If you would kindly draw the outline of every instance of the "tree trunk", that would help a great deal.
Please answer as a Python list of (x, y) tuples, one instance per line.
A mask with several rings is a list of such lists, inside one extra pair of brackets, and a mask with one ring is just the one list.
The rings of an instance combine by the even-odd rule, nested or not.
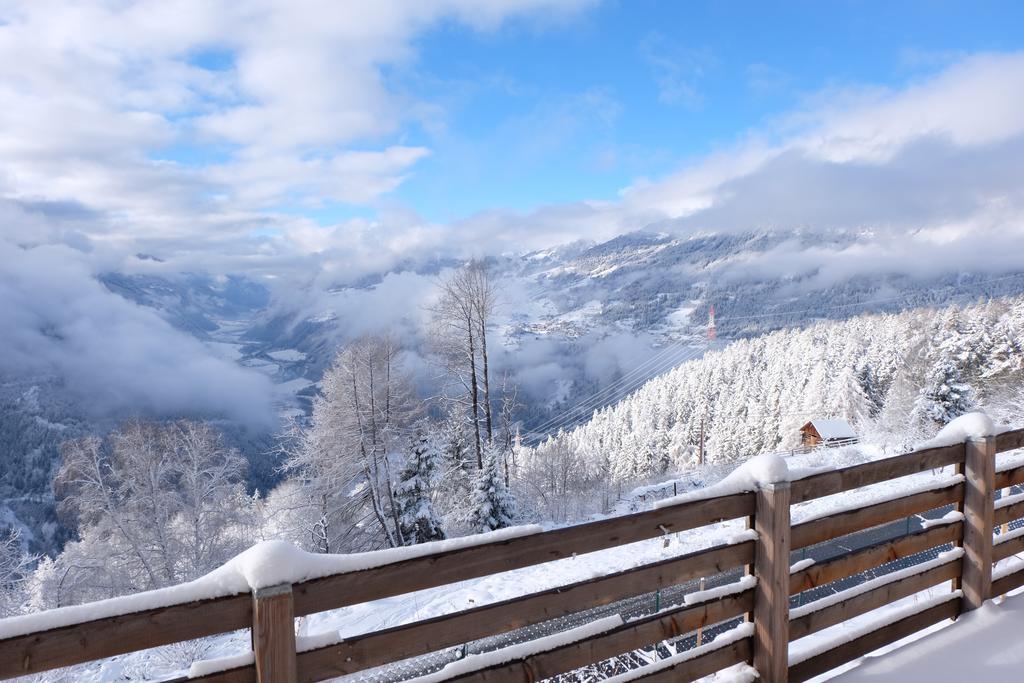
[(486, 430), (488, 443), (493, 441), (493, 431), (492, 410), (489, 386), (489, 363), (487, 347), (486, 328), (486, 322), (483, 311), (478, 311), (479, 318), (478, 322), (480, 338), (482, 365), (483, 396)]
[(470, 370), (470, 394), (472, 410), (472, 416), (475, 438), (475, 446), (478, 465), (478, 469), (483, 470), (482, 448), (479, 415), (479, 391), (476, 370), (475, 342), (473, 332), (473, 322), (471, 317), (467, 320), (468, 340), (468, 350)]

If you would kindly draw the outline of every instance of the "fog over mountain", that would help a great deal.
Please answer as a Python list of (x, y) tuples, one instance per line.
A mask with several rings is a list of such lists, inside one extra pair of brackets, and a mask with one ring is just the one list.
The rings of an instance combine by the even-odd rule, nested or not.
[[(230, 3), (97, 3), (57, 17), (47, 3), (24, 3), (0, 17), (0, 384), (9, 468), (0, 479), (5, 500), (52, 500), (49, 471), (60, 440), (132, 417), (202, 417), (226, 426), (256, 466), (253, 485), (277, 476), (267, 440), (285, 416), (303, 416), (337, 345), (363, 334), (387, 332), (402, 340), (402, 359), (422, 397), (434, 394), (438, 374), (423, 333), (438, 279), (472, 257), (487, 260), (500, 287), (492, 370), (521, 389), (517, 419), (530, 437), (574, 422), (702, 350), (709, 307), (717, 309), (719, 338), (728, 340), (815, 320), (1020, 293), (1024, 288), (1024, 52), (960, 51), (887, 85), (833, 80), (795, 94), (786, 108), (660, 167), (644, 166), (615, 192), (555, 202), (465, 201), (472, 191), (448, 184), (429, 202), (473, 207), (441, 217), (398, 194), (434, 158), (459, 147), (452, 104), (468, 86), (449, 80), (438, 86), (417, 69), (430, 30), (450, 30), (483, 42), (503, 31), (555, 31), (586, 15), (595, 2), (520, 0), (505, 2), (365, 3), (356, 31), (349, 6), (311, 1), (292, 11), (265, 2), (246, 12)], [(510, 165), (542, 146), (560, 153), (558, 137), (615, 120), (616, 92), (595, 86), (561, 101), (543, 101), (530, 122), (504, 126), (491, 156)], [(670, 68), (657, 79), (663, 95), (689, 100), (690, 84)], [(444, 165), (421, 172), (444, 180)], [(608, 159), (629, 153), (624, 145), (608, 151)]]
[[(25, 183), (33, 174), (5, 177), (0, 209), (4, 336), (0, 341), (0, 370), (12, 375), (58, 374), (71, 394), (89, 395), (92, 408), (175, 414), (192, 411), (266, 422), (274, 396), (269, 382), (204, 344), (224, 321), (236, 321), (255, 348), (293, 347), (312, 352), (312, 367), (321, 368), (332, 344), (356, 333), (392, 328), (401, 334), (416, 331), (436, 273), (473, 255), (494, 258), (510, 281), (506, 292), (509, 333), (535, 371), (526, 383), (535, 394), (550, 392), (562, 351), (527, 333), (538, 323), (561, 326), (564, 337), (583, 347), (617, 338), (623, 355), (639, 359), (657, 341), (669, 312), (689, 306), (699, 319), (713, 299), (723, 320), (763, 309), (814, 312), (824, 302), (853, 303), (941, 285), (936, 297), (956, 293), (963, 273), (1000, 277), (1017, 271), (1024, 227), (1024, 166), (1018, 163), (1024, 140), (1024, 55), (1012, 53), (967, 56), (939, 73), (893, 91), (844, 89), (819, 93), (798, 110), (667, 177), (626, 187), (618, 200), (541, 207), (530, 213), (489, 211), (445, 224), (428, 222), (408, 210), (384, 207), (377, 216), (319, 228), (268, 210), (253, 215), (243, 195), (231, 195), (227, 204), (187, 203), (183, 198), (210, 190), (208, 177), (189, 175), (195, 187), (180, 184), (187, 170), (172, 163), (154, 166), (183, 196), (173, 208), (127, 214), (118, 208), (125, 198), (68, 190), (78, 171), (64, 168), (51, 186)], [(3, 134), (10, 148), (28, 120), (16, 118)], [(43, 164), (39, 151), (18, 150), (27, 169)], [(663, 237), (604, 241), (640, 230)], [(628, 368), (628, 361), (605, 363), (605, 375)], [(242, 220), (233, 230), (214, 229), (212, 222)], [(734, 291), (743, 291), (743, 304), (729, 304)], [(157, 185), (133, 190), (156, 194)]]

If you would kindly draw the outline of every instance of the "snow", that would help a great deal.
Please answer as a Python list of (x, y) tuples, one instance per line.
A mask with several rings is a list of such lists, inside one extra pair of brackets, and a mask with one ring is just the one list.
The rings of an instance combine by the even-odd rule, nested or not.
[(827, 517), (858, 509), (866, 506), (878, 504), (920, 493), (943, 488), (966, 481), (964, 475), (958, 474), (953, 476), (928, 478), (922, 484), (915, 486), (908, 486), (889, 485), (883, 486), (875, 485), (864, 488), (869, 491), (883, 491), (882, 495), (872, 495), (864, 497), (844, 496), (845, 499), (851, 501), (846, 505), (839, 505), (833, 501), (830, 505), (804, 506), (797, 507), (792, 515), (792, 524), (809, 522), (820, 518)]
[[(790, 645), (789, 663), (791, 667), (813, 657), (905, 618), (952, 600), (959, 600), (962, 596), (962, 591), (943, 592), (943, 593), (899, 607), (885, 608), (873, 611), (855, 623), (847, 622), (821, 632), (824, 636), (816, 634), (793, 641)], [(792, 619), (798, 615), (794, 609), (791, 613)]]
[(579, 641), (588, 639), (622, 625), (623, 621), (620, 616), (614, 615), (591, 622), (582, 626), (533, 640), (492, 651), (471, 655), (447, 665), (438, 671), (406, 681), (406, 683), (439, 683), (462, 675), (527, 657), (536, 653), (550, 650)]
[(1008, 542), (1019, 537), (1024, 536), (1024, 527), (1020, 527), (1007, 533), (999, 535), (995, 537), (994, 545), (998, 545), (1005, 542)]
[(1020, 644), (1020, 635), (1024, 628), (1024, 594), (1005, 598), (1001, 603), (989, 600), (977, 610), (963, 615), (954, 623), (880, 656), (867, 656), (854, 668), (832, 680), (850, 683), (889, 680), (909, 683), (945, 681), (1007, 681), (1021, 680), (1021, 672), (1024, 668), (1024, 649)]
[(1024, 501), (1024, 493), (1007, 496), (995, 501), (995, 509), (998, 510), (1015, 504)]
[(759, 675), (753, 667), (745, 663), (740, 663), (727, 668), (710, 676), (700, 679), (700, 681), (707, 683), (754, 683), (758, 680)]
[(815, 560), (811, 558), (807, 558), (799, 561), (790, 566), (790, 572), (791, 574), (799, 572), (804, 570), (815, 564)]
[(756, 577), (752, 576), (743, 576), (740, 580), (716, 587), (708, 589), (691, 592), (684, 596), (684, 604), (689, 606), (701, 602), (713, 600), (725, 596), (743, 592), (756, 586)]
[(966, 516), (960, 511), (952, 510), (944, 515), (943, 517), (936, 519), (921, 519), (921, 525), (923, 529), (928, 529), (934, 527), (947, 525), (952, 523), (964, 521)]
[(306, 357), (306, 353), (293, 349), (287, 349), (283, 350), (271, 351), (266, 354), (275, 360), (287, 362), (296, 362), (304, 360)]
[(1014, 555), (997, 562), (992, 572), (992, 580), (994, 581), (1002, 578), (1008, 575), (1013, 574), (1024, 568), (1024, 559)]
[(286, 583), (297, 583), (329, 575), (359, 571), (428, 555), (513, 539), (541, 532), (542, 528), (538, 524), (504, 528), (491, 532), (404, 547), (360, 553), (340, 555), (309, 553), (285, 541), (263, 541), (237, 556), (222, 567), (206, 576), (211, 577), (221, 572), (238, 574), (244, 578), (248, 589), (255, 590)]
[(329, 575), (363, 570), (432, 554), (517, 538), (543, 531), (539, 525), (527, 525), (507, 528), (487, 533), (404, 547), (346, 555), (331, 555), (308, 553), (286, 541), (265, 541), (255, 545), (212, 572), (191, 582), (151, 591), (0, 620), (0, 639), (63, 626), (182, 603), (243, 593), (286, 583), (296, 583)]
[(780, 454), (770, 453), (752, 457), (734, 470), (726, 477), (714, 485), (655, 502), (653, 508), (658, 509), (683, 503), (757, 490), (764, 485), (791, 481), (791, 473), (786, 461)]
[(844, 420), (838, 419), (827, 419), (815, 418), (810, 423), (823, 440), (846, 439), (857, 438), (857, 434), (849, 423)]
[(981, 439), (995, 435), (1001, 431), (984, 412), (977, 411), (968, 413), (956, 418), (943, 427), (933, 438), (919, 445), (918, 448), (932, 448), (957, 444), (972, 439)]
[(192, 663), (187, 674), (191, 678), (196, 678), (213, 674), (230, 669), (250, 665), (254, 663), (254, 654), (251, 650), (243, 653), (231, 655), (214, 659), (196, 661)]
[(952, 560), (962, 557), (964, 553), (963, 548), (955, 548), (947, 552), (941, 553), (934, 559), (907, 567), (864, 582), (851, 588), (833, 593), (822, 598), (793, 608), (789, 613), (792, 620), (839, 603), (880, 587), (924, 572), (947, 563)]
[(300, 377), (275, 384), (275, 389), (278, 394), (288, 395), (295, 394), (315, 384), (308, 379)]
[(337, 629), (318, 633), (311, 635), (297, 635), (296, 640), (296, 651), (300, 653), (322, 648), (336, 644), (342, 640)]
[(752, 529), (746, 529), (738, 533), (727, 537), (726, 543), (730, 545), (734, 545), (749, 541), (756, 541), (758, 537), (756, 530), (751, 528)]
[(728, 645), (753, 635), (753, 623), (745, 623), (721, 634), (709, 643), (696, 647), (666, 658), (647, 666), (639, 667), (618, 675), (605, 679), (603, 683), (625, 683), (672, 667)]

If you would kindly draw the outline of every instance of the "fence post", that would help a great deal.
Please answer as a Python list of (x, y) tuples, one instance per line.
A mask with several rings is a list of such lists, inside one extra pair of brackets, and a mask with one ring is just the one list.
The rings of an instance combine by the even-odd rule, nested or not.
[(964, 553), (961, 585), (963, 592), (961, 612), (971, 611), (980, 607), (985, 600), (991, 598), (993, 554), (994, 508), (994, 484), (996, 447), (994, 435), (980, 439), (968, 439), (965, 444), (964, 542)]
[(296, 645), (294, 623), (294, 609), (292, 587), (289, 583), (253, 591), (253, 612), (252, 635), (257, 681), (261, 683), (297, 683)]
[(754, 612), (753, 665), (759, 675), (760, 683), (786, 683), (788, 679), (789, 605), (790, 515), (790, 482), (779, 482), (771, 484), (762, 484), (757, 492), (755, 516), (755, 529), (757, 533), (754, 570), (757, 581), (755, 589)]

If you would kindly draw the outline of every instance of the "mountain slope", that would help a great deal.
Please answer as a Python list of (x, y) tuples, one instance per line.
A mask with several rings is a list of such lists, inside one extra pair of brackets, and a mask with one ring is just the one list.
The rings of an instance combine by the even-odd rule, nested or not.
[(904, 449), (959, 413), (979, 405), (998, 418), (1019, 420), (1024, 413), (1024, 345), (1024, 296), (968, 306), (913, 310), (894, 314), (861, 316), (838, 322), (819, 322), (734, 342), (651, 380), (622, 401), (593, 413), (586, 423), (548, 439), (535, 448), (522, 449), (525, 470), (549, 468), (553, 461), (573, 460), (579, 473), (606, 473), (618, 484), (640, 481), (676, 469), (685, 470), (697, 463), (702, 432), (705, 436), (707, 463), (727, 462), (761, 452), (793, 448), (799, 442), (799, 427), (812, 418), (842, 418), (852, 423), (863, 436)]

